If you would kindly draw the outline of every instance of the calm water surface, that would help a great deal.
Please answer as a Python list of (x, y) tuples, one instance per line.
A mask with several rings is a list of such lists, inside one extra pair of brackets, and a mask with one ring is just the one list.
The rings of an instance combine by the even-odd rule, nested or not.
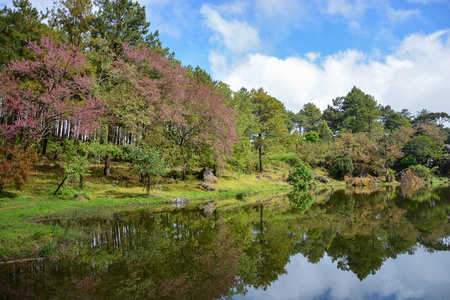
[(320, 191), (314, 194), (314, 205), (307, 196), (294, 198), (283, 195), (260, 198), (256, 204), (249, 199), (225, 206), (219, 206), (213, 202), (199, 206), (189, 206), (181, 209), (139, 210), (120, 213), (120, 222), (111, 214), (111, 218), (92, 218), (58, 222), (57, 226), (68, 224), (83, 228), (89, 238), (67, 245), (62, 258), (54, 261), (41, 260), (12, 264), (0, 265), (0, 299), (200, 299), (228, 298), (237, 299), (447, 299), (450, 292), (450, 188), (431, 189), (402, 188), (398, 187), (375, 191), (363, 190)]

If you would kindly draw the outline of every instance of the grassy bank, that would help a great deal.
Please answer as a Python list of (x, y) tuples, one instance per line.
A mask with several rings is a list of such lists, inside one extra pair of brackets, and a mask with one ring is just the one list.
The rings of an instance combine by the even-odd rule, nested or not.
[[(159, 185), (150, 191), (150, 196), (146, 195), (143, 185), (139, 183), (137, 176), (133, 175), (126, 164), (113, 164), (113, 174), (109, 177), (102, 176), (102, 165), (92, 165), (92, 175), (86, 178), (83, 189), (78, 188), (78, 182), (66, 183), (56, 195), (53, 194), (64, 177), (61, 169), (44, 161), (35, 167), (28, 183), (22, 190), (6, 189), (0, 196), (0, 261), (25, 258), (57, 255), (59, 249), (82, 237), (82, 232), (71, 223), (70, 219), (94, 216), (103, 216), (110, 219), (113, 212), (118, 212), (143, 207), (156, 207), (167, 206), (172, 198), (185, 197), (195, 203), (212, 199), (222, 201), (241, 195), (250, 195), (263, 192), (287, 191), (291, 187), (283, 180), (289, 171), (270, 171), (257, 178), (258, 174), (241, 174), (229, 171), (224, 172), (215, 187), (215, 191), (207, 191), (198, 186), (199, 180), (193, 176), (189, 176), (185, 181), (168, 178), (163, 179)], [(86, 198), (73, 197), (78, 193), (83, 194)]]

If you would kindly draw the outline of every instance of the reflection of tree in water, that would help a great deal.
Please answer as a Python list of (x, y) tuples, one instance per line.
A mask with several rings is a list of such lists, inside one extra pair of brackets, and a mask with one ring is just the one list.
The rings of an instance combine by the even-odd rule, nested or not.
[[(245, 292), (247, 287), (266, 288), (282, 274), (286, 273), (285, 267), (292, 255), (302, 253), (310, 263), (317, 263), (326, 255), (336, 262), (339, 269), (353, 272), (361, 280), (377, 272), (386, 260), (403, 253), (413, 253), (419, 243), (429, 251), (449, 251), (449, 229), (447, 200), (439, 201), (433, 196), (429, 201), (408, 200), (402, 197), (400, 190), (392, 190), (348, 195), (340, 191), (333, 193), (328, 200), (324, 199), (320, 204), (313, 204), (302, 215), (292, 209), (291, 202), (274, 200), (224, 209), (219, 207), (207, 218), (203, 210), (189, 209), (152, 213), (143, 211), (120, 214), (122, 221), (93, 219), (79, 221), (93, 230), (92, 242), (80, 242), (70, 256), (56, 264), (49, 261), (36, 261), (21, 265), (0, 266), (0, 298), (4, 295), (30, 299), (47, 297), (54, 298), (63, 295), (73, 298), (156, 298), (205, 299), (225, 297)], [(431, 194), (448, 199), (446, 192), (438, 191)]]
[(301, 214), (303, 214), (309, 209), (310, 209), (314, 202), (314, 197), (312, 193), (308, 191), (292, 191), (288, 196), (292, 209), (297, 212)]

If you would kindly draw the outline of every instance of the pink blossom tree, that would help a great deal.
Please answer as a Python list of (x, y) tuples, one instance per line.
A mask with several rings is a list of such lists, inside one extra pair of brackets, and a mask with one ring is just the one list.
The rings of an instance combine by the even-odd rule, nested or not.
[(71, 133), (73, 137), (92, 134), (97, 125), (97, 119), (103, 112), (103, 103), (94, 92), (95, 78), (89, 73), (84, 55), (77, 47), (67, 44), (59, 44), (51, 39), (43, 37), (39, 44), (35, 42), (30, 43), (29, 48), (33, 55), (32, 59), (15, 60), (1, 70), (0, 79), (0, 93), (1, 97), (0, 110), (0, 137), (4, 140), (8, 147), (12, 147), (18, 139), (25, 148), (32, 142), (36, 143), (46, 139), (55, 128), (57, 124), (66, 121), (71, 125)]

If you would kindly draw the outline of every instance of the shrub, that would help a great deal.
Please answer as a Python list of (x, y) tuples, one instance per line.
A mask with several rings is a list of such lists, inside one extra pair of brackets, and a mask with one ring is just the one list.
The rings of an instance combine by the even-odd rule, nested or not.
[(296, 191), (304, 190), (308, 189), (309, 185), (308, 185), (310, 181), (314, 178), (312, 172), (308, 170), (307, 166), (301, 161), (299, 161), (296, 166), (294, 170), (290, 172), (287, 181), (293, 186)]
[(336, 158), (334, 164), (333, 173), (335, 177), (339, 178), (343, 178), (345, 175), (350, 174), (353, 172), (354, 168), (352, 160), (349, 156), (342, 156)]
[(410, 169), (416, 172), (419, 177), (425, 180), (428, 180), (431, 176), (431, 170), (425, 166), (421, 165), (414, 165), (416, 166), (411, 166)]

